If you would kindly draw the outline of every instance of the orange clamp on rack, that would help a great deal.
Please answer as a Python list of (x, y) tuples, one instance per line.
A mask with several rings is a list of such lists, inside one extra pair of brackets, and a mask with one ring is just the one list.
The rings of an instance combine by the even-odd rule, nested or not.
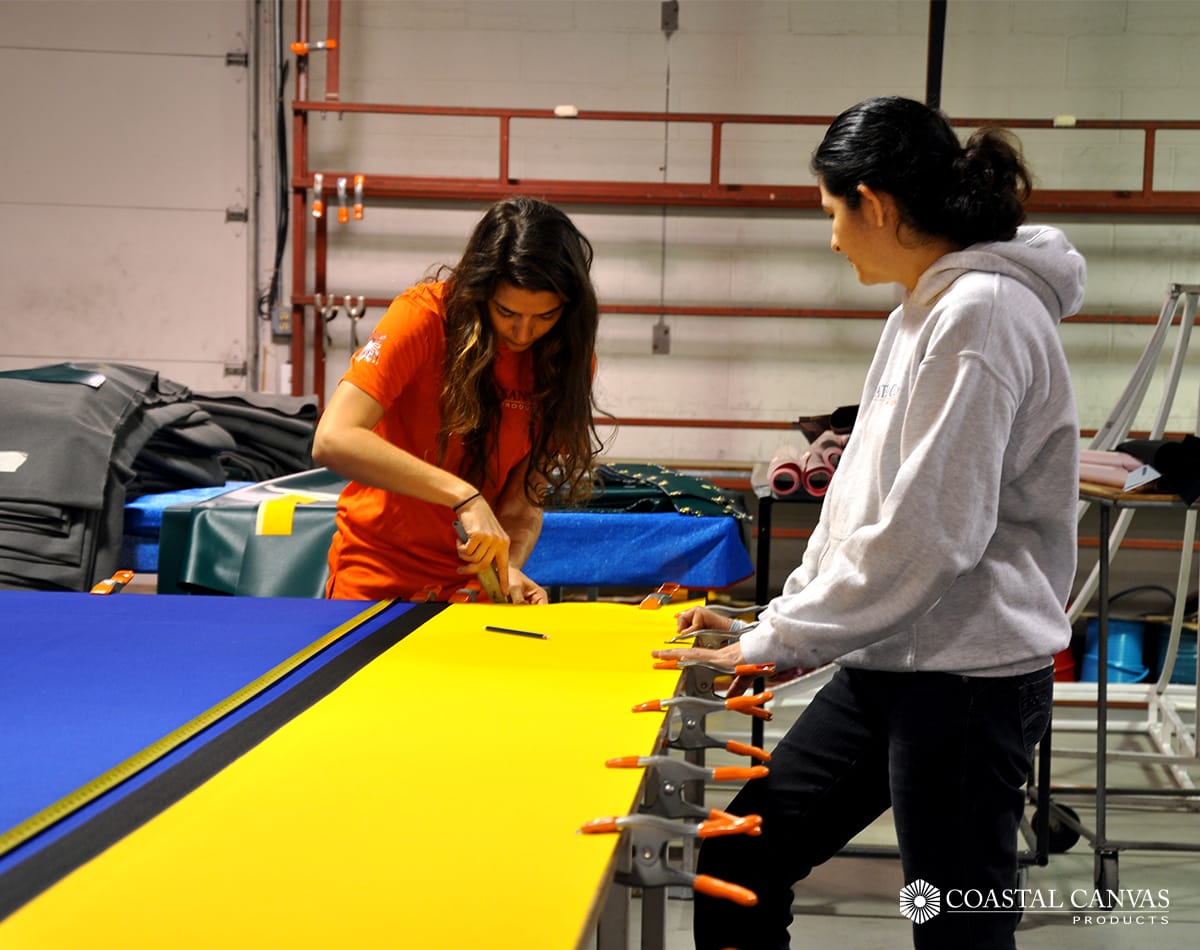
[(362, 174), (355, 174), (353, 179), (354, 187), (354, 193), (353, 216), (354, 220), (362, 220), (364, 216), (364, 196), (365, 176)]
[(337, 178), (337, 192), (339, 204), (338, 211), (338, 222), (344, 224), (350, 220), (350, 213), (348, 205), (348, 181), (346, 177), (342, 176)]
[(312, 52), (336, 49), (339, 41), (335, 38), (312, 42), (292, 42), (290, 45), (290, 50), (298, 56), (305, 56)]
[(109, 578), (99, 582), (91, 588), (90, 593), (100, 595), (105, 595), (117, 593), (123, 589), (135, 576), (133, 570), (119, 570)]
[(325, 209), (325, 205), (323, 197), (323, 173), (317, 172), (313, 174), (313, 195), (312, 214), (313, 218), (318, 219), (323, 217)]
[(692, 882), (693, 889), (709, 896), (730, 900), (742, 906), (751, 907), (757, 905), (757, 896), (752, 890), (706, 875), (696, 875)]

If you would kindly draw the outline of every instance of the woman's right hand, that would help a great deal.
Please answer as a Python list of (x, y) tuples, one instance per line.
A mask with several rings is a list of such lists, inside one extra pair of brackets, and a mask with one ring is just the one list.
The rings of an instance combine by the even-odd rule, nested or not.
[(494, 561), (504, 591), (507, 595), (510, 537), (498, 520), (487, 501), (479, 495), (457, 510), (456, 516), (466, 533), (468, 540), (457, 544), (458, 555), (466, 563), (457, 569), (460, 574), (477, 575)]
[(732, 625), (732, 619), (702, 606), (698, 606), (680, 612), (676, 617), (678, 633), (691, 633), (701, 630), (713, 630), (728, 631)]

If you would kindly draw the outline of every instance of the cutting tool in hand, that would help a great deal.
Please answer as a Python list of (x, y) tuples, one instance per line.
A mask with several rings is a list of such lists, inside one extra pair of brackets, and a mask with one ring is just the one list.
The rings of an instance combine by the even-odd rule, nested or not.
[[(498, 604), (510, 602), (510, 598), (503, 593), (497, 568), (493, 560), (477, 575), (481, 586), (491, 601)], [(460, 521), (454, 521), (454, 527), (460, 541), (465, 544), (469, 541), (469, 537)]]

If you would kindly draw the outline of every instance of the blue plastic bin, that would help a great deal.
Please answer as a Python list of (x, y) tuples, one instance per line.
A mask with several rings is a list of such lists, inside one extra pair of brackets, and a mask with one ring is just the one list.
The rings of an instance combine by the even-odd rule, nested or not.
[[(1175, 662), (1169, 682), (1176, 684), (1195, 684), (1197, 664), (1197, 630), (1182, 629)], [(1158, 647), (1156, 677), (1160, 675), (1163, 669), (1169, 640), (1170, 626), (1163, 624), (1158, 631)]]
[[(1107, 679), (1109, 683), (1136, 683), (1146, 680), (1150, 672), (1143, 662), (1145, 623), (1134, 621), (1108, 620), (1108, 661)], [(1098, 652), (1098, 619), (1088, 621), (1086, 645), (1081, 668), (1080, 682), (1097, 682), (1099, 665)]]

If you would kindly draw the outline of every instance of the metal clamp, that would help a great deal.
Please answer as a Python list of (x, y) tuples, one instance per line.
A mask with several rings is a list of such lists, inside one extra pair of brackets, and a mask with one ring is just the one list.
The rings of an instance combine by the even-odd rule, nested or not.
[(761, 834), (761, 818), (756, 815), (740, 817), (718, 812), (719, 817), (696, 823), (643, 814), (595, 819), (585, 824), (579, 831), (585, 834), (628, 832), (625, 843), (629, 867), (614, 873), (615, 882), (638, 887), (659, 887), (682, 885), (709, 896), (727, 899), (743, 906), (755, 906), (758, 896), (747, 888), (706, 875), (697, 875), (672, 866), (668, 860), (668, 849), (671, 841), (683, 838), (704, 838), (735, 834)]
[[(761, 761), (770, 761), (770, 754), (759, 747), (731, 740), (726, 742), (715, 738), (705, 732), (705, 719), (709, 713), (719, 711), (737, 711), (765, 721), (772, 719), (772, 713), (762, 706), (774, 697), (770, 691), (723, 699), (712, 699), (696, 696), (680, 696), (662, 700), (654, 700), (634, 706), (634, 712), (678, 710), (679, 730), (667, 740), (667, 747), (685, 750), (696, 750), (710, 748), (722, 748), (739, 755), (746, 755)], [(748, 676), (759, 670), (757, 664), (743, 668)]]
[(321, 318), (321, 323), (327, 348), (332, 348), (332, 338), (327, 325), (337, 316), (338, 306), (332, 294), (314, 293), (314, 305), (317, 313)]
[(331, 38), (323, 40), (308, 42), (297, 41), (290, 44), (290, 50), (299, 57), (303, 57), (313, 52), (332, 50), (337, 48), (338, 42), (336, 38)]
[(670, 818), (695, 818), (706, 820), (727, 817), (727, 813), (687, 800), (684, 794), (687, 783), (707, 781), (743, 781), (765, 777), (769, 771), (766, 766), (758, 765), (747, 767), (723, 766), (710, 768), (670, 756), (653, 755), (649, 756), (628, 756), (608, 760), (605, 765), (610, 768), (646, 768), (645, 795), (639, 812)]
[(354, 193), (353, 214), (354, 220), (362, 220), (364, 216), (364, 196), (365, 176), (360, 173), (353, 176)]
[(344, 295), (343, 304), (350, 323), (350, 337), (351, 351), (356, 353), (360, 346), (357, 329), (358, 322), (366, 312), (365, 296), (358, 296)]
[(325, 206), (323, 195), (324, 181), (324, 174), (316, 171), (313, 175), (313, 190), (312, 217), (316, 219), (320, 219), (324, 216)]

